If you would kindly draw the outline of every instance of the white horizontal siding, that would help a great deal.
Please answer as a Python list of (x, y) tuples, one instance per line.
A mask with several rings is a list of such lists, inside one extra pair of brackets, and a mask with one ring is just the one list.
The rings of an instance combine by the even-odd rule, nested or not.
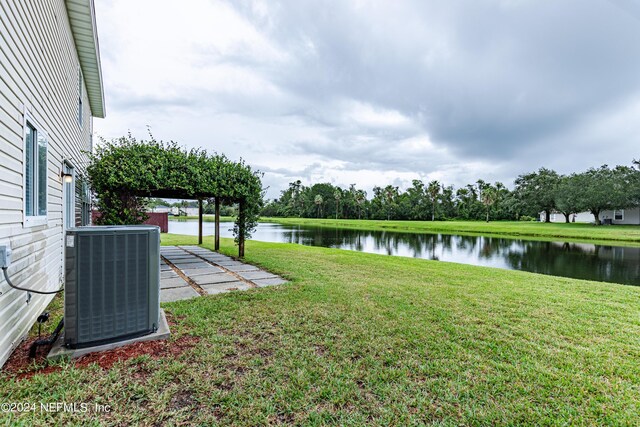
[(600, 213), (600, 219), (612, 219), (614, 224), (623, 225), (640, 225), (640, 207), (631, 208), (623, 209), (623, 220), (614, 220), (614, 210), (606, 210)]
[[(83, 89), (84, 122), (82, 128), (77, 121), (77, 80), (79, 63), (69, 23), (64, 0), (0, 0), (0, 244), (9, 244), (13, 251), (13, 263), (8, 271), (16, 285), (41, 290), (56, 290), (61, 284), (63, 275), (62, 252), (62, 185), (60, 174), (63, 161), (69, 159), (80, 173), (88, 160), (82, 151), (89, 150), (91, 112), (87, 95)], [(25, 108), (48, 135), (48, 177), (47, 224), (29, 228), (23, 226), (23, 126)], [(53, 297), (34, 294), (31, 302), (27, 305), (25, 292), (12, 289), (0, 277), (0, 367)]]

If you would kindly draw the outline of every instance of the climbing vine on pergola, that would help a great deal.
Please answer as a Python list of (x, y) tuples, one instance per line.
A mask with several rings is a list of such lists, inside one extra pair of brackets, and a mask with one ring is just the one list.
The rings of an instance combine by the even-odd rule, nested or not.
[(99, 224), (139, 224), (145, 221), (144, 198), (153, 197), (198, 200), (200, 208), (200, 244), (202, 240), (202, 200), (215, 198), (216, 214), (216, 250), (219, 250), (219, 203), (237, 203), (239, 208), (234, 227), (235, 240), (239, 247), (239, 256), (244, 256), (244, 240), (250, 237), (257, 224), (259, 211), (262, 205), (262, 186), (259, 172), (254, 171), (243, 161), (233, 162), (221, 154), (211, 154), (201, 149), (186, 150), (174, 142), (157, 141), (153, 138), (139, 141), (130, 135), (111, 141), (104, 141), (90, 157), (90, 163), (87, 169), (88, 179), (97, 200), (97, 207), (101, 214)]

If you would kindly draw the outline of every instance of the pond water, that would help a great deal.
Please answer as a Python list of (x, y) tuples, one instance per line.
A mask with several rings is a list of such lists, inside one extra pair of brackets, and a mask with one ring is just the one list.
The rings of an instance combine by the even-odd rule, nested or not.
[[(311, 246), (319, 246), (381, 254), (411, 257), (515, 270), (520, 270), (551, 275), (640, 286), (640, 247), (630, 247), (599, 245), (584, 243), (555, 242), (464, 235), (413, 233), (338, 229), (322, 227), (295, 226), (267, 223), (260, 223), (253, 235), (252, 240), (272, 242), (294, 243)], [(197, 221), (169, 221), (169, 233), (198, 235)], [(221, 237), (232, 237), (232, 223), (221, 223)], [(214, 235), (214, 223), (204, 222), (204, 235)]]

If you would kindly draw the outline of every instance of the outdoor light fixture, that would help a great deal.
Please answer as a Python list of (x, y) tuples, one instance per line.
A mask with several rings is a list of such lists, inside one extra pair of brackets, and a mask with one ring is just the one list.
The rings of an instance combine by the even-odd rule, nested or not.
[(69, 173), (61, 172), (61, 175), (63, 183), (72, 183), (73, 181), (73, 175)]

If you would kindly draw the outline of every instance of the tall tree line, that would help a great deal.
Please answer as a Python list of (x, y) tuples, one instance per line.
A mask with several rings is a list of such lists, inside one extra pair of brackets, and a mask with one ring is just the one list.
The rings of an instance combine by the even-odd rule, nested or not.
[(420, 180), (413, 180), (412, 185), (404, 190), (392, 185), (376, 186), (370, 194), (352, 184), (346, 189), (327, 183), (321, 183), (305, 186), (300, 180), (290, 183), (277, 199), (268, 202), (262, 212), (263, 216), (319, 218), (410, 220), (513, 220), (537, 218), (540, 212), (546, 212), (547, 222), (551, 212), (562, 212), (568, 223), (572, 214), (585, 211), (592, 212), (595, 223), (600, 223), (599, 213), (604, 210), (626, 208), (640, 205), (640, 161), (634, 161), (632, 166), (624, 166), (591, 168), (583, 172), (563, 175), (546, 168), (519, 175), (514, 182), (514, 189), (510, 190), (501, 182), (491, 183), (479, 180), (459, 188), (444, 184), (436, 180), (426, 183)]

